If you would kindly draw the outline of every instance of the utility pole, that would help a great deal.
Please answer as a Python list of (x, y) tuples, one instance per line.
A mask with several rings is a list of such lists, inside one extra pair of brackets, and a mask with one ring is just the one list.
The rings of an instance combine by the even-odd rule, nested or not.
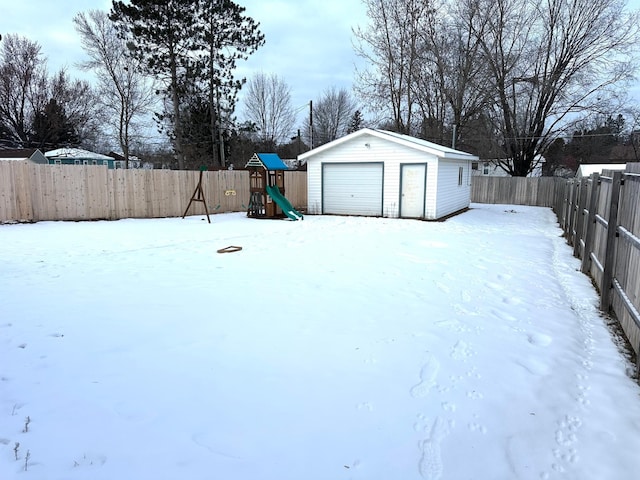
[(309, 102), (310, 110), (310, 119), (309, 124), (310, 122), (310, 148), (313, 149), (313, 105), (312, 101)]

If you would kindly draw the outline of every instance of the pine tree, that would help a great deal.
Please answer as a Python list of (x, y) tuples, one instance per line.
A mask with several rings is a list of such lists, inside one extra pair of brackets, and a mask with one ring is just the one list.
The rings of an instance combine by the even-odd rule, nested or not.
[(362, 127), (363, 120), (362, 115), (360, 110), (356, 110), (353, 114), (347, 131), (348, 134), (360, 130)]
[(238, 59), (245, 58), (265, 41), (252, 19), (243, 15), (244, 9), (230, 0), (132, 0), (126, 3), (114, 0), (110, 17), (117, 25), (121, 34), (128, 39), (132, 54), (144, 60), (147, 71), (162, 81), (165, 87), (164, 92), (168, 100), (168, 111), (159, 117), (170, 123), (169, 130), (175, 145), (179, 168), (185, 168), (185, 132), (189, 129), (182, 117), (186, 103), (193, 101), (193, 95), (202, 96), (208, 103), (212, 142), (221, 138), (222, 116), (229, 117), (235, 106), (235, 97), (243, 82), (233, 80), (233, 70)]
[(32, 133), (30, 136), (30, 146), (49, 150), (63, 147), (74, 146), (78, 144), (79, 140), (75, 131), (75, 127), (69, 119), (64, 109), (55, 99), (51, 99), (42, 112), (36, 112), (32, 126)]

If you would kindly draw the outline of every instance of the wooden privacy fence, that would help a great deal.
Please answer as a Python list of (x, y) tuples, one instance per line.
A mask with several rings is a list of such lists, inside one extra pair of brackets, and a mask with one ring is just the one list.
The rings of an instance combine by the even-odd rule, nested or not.
[(471, 201), (477, 203), (500, 204), (510, 204), (536, 206), (552, 207), (555, 196), (556, 189), (564, 183), (564, 179), (549, 177), (526, 178), (522, 177), (507, 177), (473, 176), (471, 186)]
[[(0, 161), (0, 223), (16, 221), (73, 220), (174, 217), (182, 216), (198, 183), (199, 171), (190, 171), (129, 169), (108, 169), (104, 166), (78, 165), (39, 165), (21, 161)], [(204, 171), (202, 185), (205, 199), (210, 213), (236, 212), (246, 211), (249, 199), (249, 172), (242, 170)], [(285, 195), (295, 208), (304, 210), (306, 206), (306, 172), (291, 171), (285, 173)], [(202, 202), (194, 202), (187, 215), (201, 215), (205, 213)]]
[(602, 175), (594, 174), (590, 177), (565, 182), (557, 191), (553, 208), (569, 242), (573, 247), (575, 256), (581, 259), (581, 270), (592, 278), (601, 295), (601, 310), (614, 313), (636, 353), (640, 357), (640, 163), (628, 164), (626, 172), (604, 171)]

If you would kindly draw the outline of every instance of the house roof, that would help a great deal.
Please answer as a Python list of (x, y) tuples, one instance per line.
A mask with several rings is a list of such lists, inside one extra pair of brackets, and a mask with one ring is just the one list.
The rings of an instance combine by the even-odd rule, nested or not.
[(113, 160), (113, 158), (111, 157), (86, 150), (75, 148), (59, 148), (61, 149), (52, 150), (44, 153), (47, 158), (63, 158), (84, 159), (107, 160)]
[(601, 173), (605, 170), (626, 170), (626, 163), (621, 164), (581, 164), (578, 169), (576, 173), (576, 177), (589, 177), (593, 173)]
[(354, 139), (365, 136), (372, 136), (428, 153), (432, 154), (440, 158), (460, 160), (477, 161), (478, 157), (469, 153), (457, 150), (431, 142), (410, 136), (384, 130), (364, 128), (302, 154), (298, 158), (302, 160)]
[[(124, 154), (111, 151), (110, 151), (108, 155), (110, 157), (116, 160), (121, 161), (125, 161), (125, 159)], [(140, 160), (137, 156), (133, 155), (129, 155), (129, 161), (135, 162), (139, 162)]]
[(268, 170), (288, 170), (288, 167), (277, 154), (273, 153), (255, 153), (246, 165), (246, 167), (262, 167)]
[(0, 150), (0, 160), (14, 160), (18, 161), (23, 160), (28, 160), (38, 149), (32, 148), (34, 149), (10, 149)]

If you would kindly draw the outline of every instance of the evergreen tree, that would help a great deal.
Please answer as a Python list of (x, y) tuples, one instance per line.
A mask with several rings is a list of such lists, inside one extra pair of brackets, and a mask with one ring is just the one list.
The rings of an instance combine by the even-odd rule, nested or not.
[(50, 150), (62, 147), (78, 145), (78, 135), (76, 134), (74, 126), (67, 116), (64, 109), (55, 99), (51, 99), (42, 111), (35, 114), (30, 137), (30, 146), (38, 148), (42, 150)]
[(194, 54), (197, 50), (198, 24), (198, 11), (201, 0), (132, 0), (127, 3), (114, 0), (110, 17), (115, 23), (123, 37), (127, 39), (131, 54), (143, 60), (144, 65), (149, 73), (156, 76), (164, 85), (164, 92), (169, 99), (175, 146), (179, 168), (184, 169), (183, 137), (181, 119), (181, 105), (185, 74), (194, 68)]
[(253, 19), (244, 15), (245, 8), (238, 5), (230, 0), (209, 0), (202, 3), (199, 17), (203, 20), (198, 42), (202, 50), (198, 61), (197, 81), (201, 86), (208, 109), (208, 123), (211, 148), (217, 144), (213, 157), (217, 157), (216, 165), (223, 167), (226, 163), (225, 146), (224, 138), (228, 133), (236, 103), (238, 93), (246, 79), (236, 80), (233, 76), (237, 61), (245, 59), (264, 43), (264, 37)]
[(347, 134), (352, 133), (359, 130), (363, 127), (363, 121), (362, 114), (360, 110), (356, 110), (353, 114), (347, 130)]
[[(127, 3), (114, 0), (110, 17), (117, 25), (122, 36), (127, 37), (132, 54), (144, 60), (147, 71), (163, 82), (168, 105), (167, 112), (161, 116), (164, 121), (168, 121), (177, 156), (179, 168), (185, 168), (186, 152), (185, 138), (188, 128), (183, 117), (187, 103), (193, 101), (193, 95), (200, 95), (208, 103), (211, 141), (222, 138), (223, 118), (229, 118), (235, 106), (235, 97), (243, 82), (233, 80), (233, 70), (238, 59), (245, 58), (263, 43), (263, 38), (253, 20), (243, 15), (244, 9), (229, 0), (132, 0)], [(223, 162), (221, 154), (219, 163)]]

